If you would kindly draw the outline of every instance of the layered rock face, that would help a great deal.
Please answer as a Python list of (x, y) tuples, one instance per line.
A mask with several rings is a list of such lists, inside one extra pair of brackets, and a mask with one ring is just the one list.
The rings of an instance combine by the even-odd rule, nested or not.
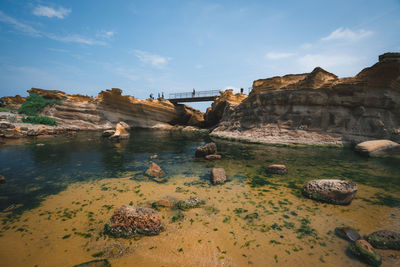
[[(61, 100), (62, 105), (56, 105), (48, 106), (39, 114), (51, 117), (56, 119), (60, 127), (69, 130), (89, 130), (108, 129), (112, 128), (120, 121), (125, 121), (130, 127), (151, 128), (171, 128), (174, 124), (196, 126), (200, 126), (204, 123), (203, 113), (185, 105), (174, 105), (167, 100), (163, 99), (153, 100), (154, 99), (141, 100), (131, 96), (122, 96), (122, 90), (115, 88), (109, 90), (101, 91), (97, 97), (93, 97), (80, 95), (70, 95), (61, 91), (32, 88), (28, 93), (35, 93), (47, 99), (54, 99)], [(4, 105), (12, 100), (3, 98), (2, 101)], [(18, 99), (11, 99), (15, 102)], [(24, 99), (20, 101), (22, 103)]]
[(270, 143), (291, 143), (340, 144), (353, 142), (357, 143), (371, 139), (388, 139), (398, 142), (400, 141), (400, 53), (387, 53), (379, 57), (380, 61), (371, 67), (364, 69), (355, 77), (340, 79), (335, 75), (318, 68), (307, 74), (289, 75), (254, 81), (253, 89), (248, 98), (223, 117), (218, 127), (213, 131), (212, 135), (228, 138)]

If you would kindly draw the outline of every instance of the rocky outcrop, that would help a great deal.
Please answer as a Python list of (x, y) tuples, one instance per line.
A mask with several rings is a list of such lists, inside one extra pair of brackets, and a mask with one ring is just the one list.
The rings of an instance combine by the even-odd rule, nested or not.
[(255, 142), (275, 143), (328, 144), (335, 145), (340, 144), (357, 143), (372, 139), (387, 139), (400, 142), (400, 54), (386, 54), (380, 57), (380, 61), (371, 67), (364, 69), (354, 77), (338, 79), (335, 75), (318, 68), (309, 73), (294, 75), (289, 75), (254, 81), (253, 89), (248, 98), (234, 108), (227, 117), (223, 118), (217, 128), (213, 130), (212, 135), (225, 138), (236, 139)]
[(215, 143), (209, 143), (198, 147), (195, 152), (195, 157), (202, 157), (213, 154), (217, 154), (217, 147)]
[(314, 180), (307, 182), (304, 186), (302, 191), (303, 195), (309, 198), (316, 200), (333, 204), (344, 205), (350, 204), (354, 197), (357, 191), (357, 185), (349, 181), (339, 180), (326, 180), (322, 179), (320, 180)]
[(114, 237), (121, 237), (128, 238), (137, 235), (155, 235), (159, 233), (162, 227), (162, 223), (160, 218), (157, 212), (150, 208), (123, 205), (118, 209), (116, 210), (110, 220), (105, 226), (105, 233), (110, 235)]
[(380, 230), (382, 231), (378, 231), (371, 234), (366, 238), (369, 243), (375, 248), (382, 249), (389, 249), (400, 250), (400, 233), (392, 231), (386, 230)]
[(19, 107), (25, 100), (25, 98), (20, 96), (21, 95), (17, 95), (13, 97), (12, 96), (8, 96), (2, 97), (0, 99), (0, 106), (4, 106), (10, 108), (19, 108)]
[(362, 142), (355, 147), (355, 151), (356, 151), (363, 155), (373, 157), (385, 157), (397, 155), (400, 155), (400, 144), (397, 143), (390, 140), (372, 140), (370, 141)]
[(212, 168), (211, 173), (211, 180), (212, 184), (216, 185), (217, 184), (224, 184), (226, 181), (226, 177), (225, 170), (222, 168)]
[[(124, 122), (120, 122), (118, 123), (117, 123), (115, 132), (113, 132), (115, 133), (108, 138), (112, 139), (129, 139), (130, 135), (129, 130), (130, 129), (129, 125)], [(103, 133), (104, 135), (104, 132)]]
[(353, 254), (372, 266), (380, 266), (382, 263), (382, 259), (381, 257), (375, 250), (366, 240), (361, 239), (354, 241), (354, 244), (350, 245), (349, 249)]
[(220, 96), (217, 97), (210, 108), (208, 108), (204, 116), (206, 126), (210, 127), (218, 124), (223, 117), (228, 117), (231, 111), (239, 104), (245, 99), (247, 98), (247, 95), (241, 93), (233, 94), (233, 89), (228, 89), (228, 90), (220, 92)]

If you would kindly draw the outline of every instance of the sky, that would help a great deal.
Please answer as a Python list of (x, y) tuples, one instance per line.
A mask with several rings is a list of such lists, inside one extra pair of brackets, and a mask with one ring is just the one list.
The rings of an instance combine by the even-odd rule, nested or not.
[[(233, 88), (237, 93), (242, 86), (247, 91), (254, 80), (292, 73), (311, 72), (317, 65), (341, 77), (353, 76), (363, 69), (376, 63), (380, 54), (400, 51), (400, 0), (292, 1), (223, 0), (215, 1), (153, 0), (141, 1), (74, 0), (58, 1), (30, 0), (26, 1), (0, 0), (0, 96), (26, 95), (31, 87), (64, 91), (68, 93), (95, 96), (102, 90), (113, 88), (122, 88), (124, 94), (146, 99), (151, 92), (156, 96), (163, 91), (167, 98), (169, 93), (211, 90)], [(191, 105), (204, 111), (209, 102)]]

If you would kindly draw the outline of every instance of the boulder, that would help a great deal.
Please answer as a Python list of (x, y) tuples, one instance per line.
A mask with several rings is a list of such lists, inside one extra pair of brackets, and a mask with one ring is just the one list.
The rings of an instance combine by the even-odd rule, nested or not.
[(158, 157), (158, 155), (156, 154), (151, 156), (150, 155), (150, 159), (157, 159)]
[(350, 253), (351, 252), (356, 256), (363, 260), (367, 263), (373, 266), (380, 266), (382, 262), (382, 258), (381, 257), (370, 244), (365, 240), (361, 239), (354, 241), (356, 242), (349, 246)]
[(111, 267), (111, 265), (107, 259), (97, 259), (99, 260), (94, 260), (77, 265), (73, 266), (76, 267)]
[(102, 136), (105, 137), (109, 137), (115, 134), (115, 130), (105, 130), (104, 132), (103, 130)]
[(162, 225), (161, 219), (156, 211), (150, 208), (141, 207), (125, 205), (123, 205), (118, 209), (116, 210), (110, 220), (105, 226), (105, 233), (111, 236), (116, 237), (120, 237), (127, 238), (138, 235), (157, 235), (161, 231)]
[(6, 182), (6, 178), (4, 176), (0, 175), (0, 184), (2, 184)]
[(5, 129), (11, 129), (15, 128), (15, 126), (9, 122), (7, 121), (0, 121), (0, 128)]
[(225, 183), (226, 179), (226, 177), (225, 170), (222, 168), (213, 168), (211, 171), (211, 181), (214, 185), (217, 184), (221, 184)]
[(207, 155), (213, 154), (217, 154), (217, 147), (215, 143), (209, 143), (203, 146), (199, 146), (196, 151), (195, 153), (195, 157), (203, 157)]
[(305, 184), (302, 191), (303, 195), (309, 198), (316, 200), (333, 204), (344, 205), (350, 204), (354, 197), (357, 191), (357, 187), (355, 183), (349, 181), (339, 180), (328, 180), (322, 179), (320, 180), (311, 180)]
[(129, 132), (130, 127), (127, 123), (120, 121), (122, 122), (117, 123), (115, 132), (113, 135), (108, 138), (112, 139), (127, 139), (130, 137), (130, 133)]
[(287, 169), (285, 165), (276, 164), (272, 164), (268, 166), (266, 171), (268, 172), (266, 173), (273, 174), (278, 174), (282, 175), (287, 173)]
[(335, 233), (340, 237), (349, 241), (351, 241), (353, 242), (361, 238), (361, 237), (356, 230), (350, 227), (338, 227), (336, 228), (335, 229)]
[(374, 140), (370, 141), (362, 142), (355, 147), (355, 151), (359, 152), (360, 154), (372, 157), (385, 157), (395, 155), (400, 155), (400, 144), (397, 143), (390, 140)]
[(371, 234), (367, 237), (367, 241), (375, 248), (382, 249), (389, 249), (400, 250), (400, 233), (392, 231), (386, 230), (380, 230), (382, 231), (378, 231)]
[(175, 207), (178, 209), (183, 210), (187, 210), (198, 207), (205, 204), (205, 201), (201, 199), (198, 197), (190, 197), (190, 198), (185, 200), (181, 200), (175, 203)]
[(149, 169), (145, 172), (145, 176), (146, 175), (150, 177), (161, 177), (165, 174), (163, 170), (155, 163), (153, 162), (151, 162)]
[(209, 154), (211, 155), (207, 155), (206, 154), (205, 159), (210, 160), (214, 160), (221, 159), (222, 157), (221, 155), (215, 154)]

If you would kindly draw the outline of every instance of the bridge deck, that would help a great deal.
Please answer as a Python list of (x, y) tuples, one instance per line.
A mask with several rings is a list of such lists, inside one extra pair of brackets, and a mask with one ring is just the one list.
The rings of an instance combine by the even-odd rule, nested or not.
[(168, 100), (173, 103), (184, 102), (195, 102), (210, 101), (214, 101), (216, 97), (220, 95), (220, 91), (218, 90), (211, 90), (209, 91), (198, 91), (181, 93), (169, 94), (169, 98)]

